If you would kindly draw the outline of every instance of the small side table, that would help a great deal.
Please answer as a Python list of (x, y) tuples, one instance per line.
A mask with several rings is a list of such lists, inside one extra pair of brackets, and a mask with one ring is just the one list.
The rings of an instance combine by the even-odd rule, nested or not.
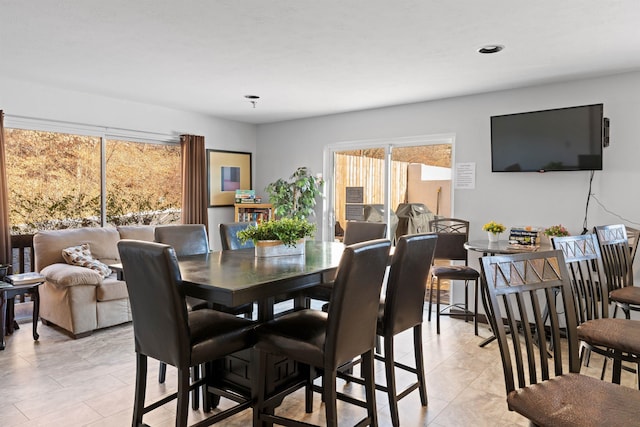
[(32, 331), (34, 340), (38, 340), (39, 336), (37, 332), (37, 323), (39, 316), (39, 287), (42, 282), (19, 285), (9, 285), (4, 282), (0, 282), (0, 315), (0, 350), (5, 350), (5, 336), (13, 333), (14, 327), (14, 308), (13, 306), (15, 297), (26, 293), (31, 293), (33, 302), (33, 322)]

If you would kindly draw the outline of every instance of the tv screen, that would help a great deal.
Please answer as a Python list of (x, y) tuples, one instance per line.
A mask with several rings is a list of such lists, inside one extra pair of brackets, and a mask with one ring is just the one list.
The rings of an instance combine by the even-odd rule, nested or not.
[(496, 116), (491, 116), (491, 155), (493, 172), (512, 172), (516, 171), (527, 172), (594, 170), (602, 170), (603, 104), (590, 105)]

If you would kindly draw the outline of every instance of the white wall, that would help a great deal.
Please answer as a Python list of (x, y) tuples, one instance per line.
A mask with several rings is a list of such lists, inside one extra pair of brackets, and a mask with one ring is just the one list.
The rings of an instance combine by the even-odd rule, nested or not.
[(471, 239), (486, 238), (480, 227), (492, 219), (508, 225), (529, 225), (546, 226), (562, 223), (574, 234), (582, 231), (590, 172), (506, 173), (492, 173), (490, 155), (490, 116), (511, 113), (598, 103), (604, 103), (605, 116), (611, 119), (611, 146), (604, 149), (604, 170), (595, 173), (592, 191), (603, 206), (592, 198), (589, 206), (588, 229), (598, 224), (615, 223), (640, 224), (640, 190), (636, 185), (640, 179), (640, 72), (612, 76), (428, 102), (263, 125), (258, 125), (257, 166), (255, 185), (258, 194), (270, 182), (280, 177), (287, 177), (299, 166), (307, 166), (314, 173), (323, 171), (323, 150), (327, 144), (348, 141), (450, 133), (455, 133), (454, 162), (476, 162), (476, 188), (472, 190), (454, 190), (454, 216), (471, 220)]
[[(254, 125), (220, 119), (214, 117), (145, 104), (63, 90), (15, 80), (1, 79), (0, 84), (0, 108), (9, 116), (18, 116), (124, 129), (173, 135), (178, 135), (186, 133), (205, 136), (206, 148), (211, 149), (220, 149), (255, 153), (256, 143), (256, 129)], [(210, 241), (214, 249), (220, 249), (219, 235), (217, 227), (220, 222), (233, 222), (233, 207), (229, 208), (209, 208)], [(253, 166), (255, 178), (256, 161), (254, 156)]]
[[(612, 76), (421, 103), (263, 125), (255, 126), (177, 110), (57, 89), (15, 80), (0, 80), (0, 107), (5, 114), (170, 134), (190, 133), (205, 135), (207, 148), (253, 152), (254, 187), (263, 197), (265, 185), (280, 177), (288, 177), (298, 166), (307, 165), (314, 174), (323, 170), (323, 151), (325, 146), (335, 142), (451, 133), (455, 133), (454, 162), (477, 162), (476, 189), (454, 191), (454, 215), (471, 220), (471, 238), (482, 238), (481, 225), (492, 219), (508, 225), (548, 225), (562, 223), (574, 234), (582, 230), (589, 176), (589, 172), (519, 173), (490, 173), (490, 115), (604, 102), (606, 116), (611, 119), (611, 146), (604, 151), (604, 171), (595, 173), (592, 190), (603, 206), (591, 199), (588, 226), (609, 223), (640, 223), (640, 192), (635, 185), (640, 175), (640, 145), (636, 141), (640, 134), (640, 72)], [(209, 212), (212, 246), (219, 247), (216, 224), (233, 220), (233, 208), (211, 208)], [(622, 216), (625, 221), (606, 211)]]

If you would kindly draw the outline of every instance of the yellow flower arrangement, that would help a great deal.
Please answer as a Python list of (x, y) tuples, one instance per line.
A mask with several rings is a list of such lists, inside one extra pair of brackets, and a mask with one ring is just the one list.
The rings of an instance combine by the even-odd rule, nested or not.
[(489, 232), (496, 234), (503, 233), (506, 229), (506, 227), (502, 224), (498, 223), (494, 221), (490, 221), (490, 222), (483, 225), (483, 230)]

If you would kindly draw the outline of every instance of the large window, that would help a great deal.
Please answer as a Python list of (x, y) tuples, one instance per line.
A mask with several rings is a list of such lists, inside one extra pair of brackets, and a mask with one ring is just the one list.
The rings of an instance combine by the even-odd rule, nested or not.
[(139, 142), (110, 139), (104, 136), (92, 136), (50, 131), (5, 128), (5, 134), (10, 212), (10, 220), (13, 234), (30, 234), (39, 230), (129, 224), (162, 224), (179, 222), (181, 197), (180, 156), (179, 144)]
[(106, 142), (106, 209), (107, 223), (114, 225), (129, 224), (172, 223), (180, 221), (181, 191), (181, 172), (180, 149), (178, 145), (156, 144), (110, 140)]

